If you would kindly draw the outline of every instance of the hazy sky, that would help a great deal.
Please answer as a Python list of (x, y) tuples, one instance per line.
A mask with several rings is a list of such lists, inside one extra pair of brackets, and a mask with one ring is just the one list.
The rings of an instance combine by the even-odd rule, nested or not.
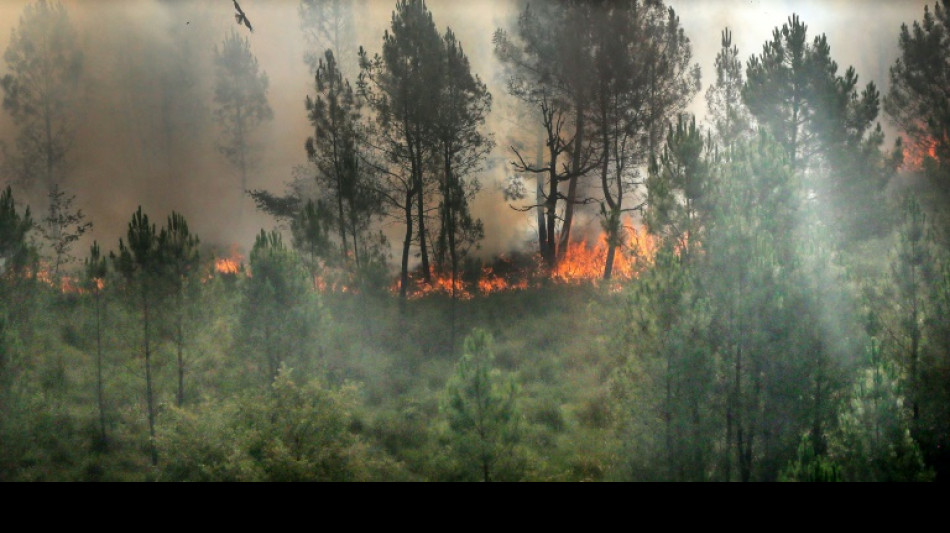
[[(271, 228), (274, 221), (255, 212), (249, 201), (240, 198), (234, 174), (214, 147), (214, 129), (190, 132), (186, 120), (178, 134), (179, 148), (158, 152), (154, 138), (160, 105), (152, 89), (152, 72), (171, 57), (142, 55), (138, 52), (155, 42), (168, 51), (180, 50), (183, 41), (200, 44), (188, 59), (200, 67), (210, 65), (211, 50), (235, 25), (231, 0), (63, 0), (76, 27), (86, 62), (81, 137), (71, 155), (74, 163), (65, 186), (77, 194), (77, 203), (95, 223), (93, 237), (112, 250), (138, 203), (159, 222), (173, 209), (183, 213), (204, 242), (225, 249), (231, 242), (247, 248), (260, 227)], [(840, 71), (853, 64), (863, 85), (872, 79), (885, 94), (887, 69), (897, 56), (897, 37), (901, 23), (921, 19), (926, 1), (894, 0), (785, 0), (670, 1), (679, 15), (703, 74), (703, 86), (691, 110), (701, 114), (723, 26), (729, 26), (743, 59), (759, 52), (773, 30), (796, 12), (808, 26), (810, 38), (825, 32)], [(297, 17), (297, 0), (240, 0), (256, 31), (250, 35), (241, 27), (269, 80), (274, 120), (265, 126), (258, 139), (263, 160), (249, 186), (282, 192), (295, 167), (305, 163), (304, 139), (311, 134), (303, 106), (304, 97), (312, 92), (310, 75), (302, 59), (305, 48)], [(484, 220), (486, 229), (485, 253), (496, 253), (524, 243), (528, 234), (528, 217), (506, 207), (497, 186), (506, 176), (512, 138), (526, 130), (511, 113), (515, 102), (505, 95), (497, 63), (491, 53), (491, 35), (496, 28), (512, 26), (516, 3), (504, 0), (431, 0), (427, 2), (440, 32), (450, 25), (470, 57), (473, 69), (484, 79), (495, 97), (490, 126), (498, 145), (482, 178), (483, 190), (475, 204), (476, 214)], [(357, 40), (372, 53), (379, 50), (383, 31), (389, 24), (395, 0), (357, 0)], [(212, 70), (205, 79), (195, 80), (192, 95), (176, 104), (182, 117), (211, 110)], [(4, 49), (27, 1), (0, 0), (0, 46)], [(0, 118), (0, 139), (12, 146), (14, 131), (5, 111)], [(88, 242), (75, 252), (84, 256)], [(352, 76), (357, 71), (354, 64), (346, 71)], [(7, 71), (5, 62), (0, 62), (0, 74)]]

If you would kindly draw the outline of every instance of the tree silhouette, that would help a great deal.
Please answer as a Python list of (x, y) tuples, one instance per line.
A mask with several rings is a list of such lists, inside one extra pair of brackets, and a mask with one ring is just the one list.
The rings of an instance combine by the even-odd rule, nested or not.
[(128, 226), (127, 235), (128, 245), (120, 238), (118, 255), (110, 253), (115, 269), (125, 277), (126, 281), (137, 293), (142, 315), (142, 331), (143, 355), (146, 384), (146, 403), (150, 442), (150, 453), (153, 466), (157, 465), (158, 459), (155, 437), (155, 412), (152, 369), (152, 331), (156, 302), (155, 284), (159, 277), (162, 267), (162, 260), (159, 243), (159, 237), (154, 224), (150, 224), (148, 217), (139, 206)]
[(18, 130), (16, 141), (16, 154), (6, 156), (12, 161), (12, 168), (8, 169), (15, 177), (33, 187), (39, 186), (48, 190), (61, 183), (64, 177), (67, 159), (78, 118), (77, 91), (83, 63), (75, 32), (64, 6), (58, 2), (38, 0), (26, 7), (17, 28), (11, 31), (11, 38), (4, 55), (9, 72), (0, 81), (4, 93), (3, 106), (10, 114)]
[(923, 20), (914, 22), (912, 27), (902, 24), (898, 42), (901, 54), (890, 69), (890, 90), (884, 101), (885, 111), (910, 138), (914, 146), (923, 154), (934, 157), (944, 166), (950, 159), (950, 99), (948, 95), (950, 84), (950, 66), (945, 59), (950, 56), (950, 2), (946, 0), (935, 1), (932, 11), (925, 5)]
[(267, 100), (268, 80), (266, 73), (260, 72), (257, 60), (251, 52), (248, 39), (231, 30), (221, 45), (213, 50), (216, 78), (214, 100), (216, 107), (212, 114), (221, 128), (218, 149), (239, 173), (242, 195), (247, 189), (248, 173), (255, 168), (257, 161), (253, 141), (254, 132), (262, 123), (273, 118), (273, 112)]

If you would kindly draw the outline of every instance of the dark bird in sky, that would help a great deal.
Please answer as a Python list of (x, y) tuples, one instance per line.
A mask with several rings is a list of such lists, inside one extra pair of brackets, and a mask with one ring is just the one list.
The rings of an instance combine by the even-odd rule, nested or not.
[(232, 0), (232, 1), (237, 12), (235, 15), (235, 19), (238, 24), (244, 24), (253, 34), (253, 28), (247, 17), (240, 6), (236, 0)]

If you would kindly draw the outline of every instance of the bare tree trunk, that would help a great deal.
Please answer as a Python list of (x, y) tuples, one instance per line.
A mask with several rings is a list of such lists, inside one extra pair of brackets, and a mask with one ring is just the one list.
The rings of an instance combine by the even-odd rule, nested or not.
[(421, 266), (423, 273), (423, 278), (427, 283), (431, 281), (431, 274), (428, 253), (426, 228), (425, 227), (425, 218), (424, 197), (421, 174), (417, 186), (417, 209), (418, 215), (419, 235), (421, 262)]
[(407, 191), (406, 198), (405, 212), (406, 232), (402, 255), (401, 268), (400, 301), (403, 302), (407, 299), (407, 291), (409, 279), (408, 274), (408, 268), (409, 254), (412, 241), (413, 229), (412, 202), (414, 191)]
[[(665, 383), (665, 392), (664, 423), (667, 458), (667, 481), (674, 481), (674, 473), (675, 457), (673, 441), (672, 420), (672, 352), (667, 348), (666, 360)], [(668, 328), (663, 334), (669, 335)]]
[(556, 253), (556, 214), (558, 195), (558, 181), (556, 169), (557, 157), (556, 150), (551, 148), (551, 164), (549, 174), (549, 190), (545, 207), (547, 216), (546, 245), (542, 250), (542, 256), (550, 269), (554, 269), (557, 260)]
[(557, 256), (559, 261), (565, 257), (570, 241), (570, 235), (574, 209), (576, 201), (577, 187), (582, 162), (581, 153), (583, 149), (585, 121), (585, 106), (579, 97), (575, 105), (576, 112), (575, 116), (576, 130), (572, 155), (571, 172), (568, 182), (568, 191), (565, 203), (565, 209), (560, 241), (558, 245)]
[(613, 265), (617, 246), (616, 245), (613, 238), (608, 234), (608, 248), (604, 273), (603, 278), (605, 280), (610, 280), (611, 278)]
[(96, 315), (96, 329), (97, 363), (96, 369), (97, 377), (97, 400), (99, 413), (100, 433), (102, 443), (107, 443), (107, 424), (105, 410), (103, 383), (103, 366), (101, 330), (102, 329), (101, 312), (101, 295), (98, 286), (95, 291)]
[(180, 288), (177, 298), (176, 333), (177, 357), (178, 385), (176, 400), (177, 407), (182, 407), (184, 403), (184, 380), (185, 368), (183, 356), (183, 344), (184, 344), (182, 307), (183, 305), (181, 290)]
[[(144, 339), (146, 386), (147, 414), (148, 418), (150, 442), (149, 443), (152, 466), (157, 466), (158, 458), (156, 445), (155, 424), (155, 414), (153, 396), (153, 386), (151, 372), (151, 357), (149, 331), (149, 303), (147, 294), (147, 290), (144, 286), (142, 290)], [(144, 279), (141, 283), (145, 283)]]
[[(547, 233), (545, 225), (544, 206), (542, 205), (543, 195), (543, 188), (544, 182), (543, 173), (536, 173), (536, 202), (538, 233), (539, 250), (542, 251), (542, 256), (544, 256), (544, 252), (547, 242)], [(539, 135), (538, 143), (537, 158), (536, 164), (538, 168), (542, 168), (544, 155), (543, 151), (544, 145), (544, 140), (543, 136)]]

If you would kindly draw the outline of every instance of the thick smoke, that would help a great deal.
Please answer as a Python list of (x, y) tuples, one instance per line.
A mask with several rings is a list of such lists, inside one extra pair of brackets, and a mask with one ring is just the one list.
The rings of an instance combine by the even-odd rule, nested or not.
[[(307, 163), (303, 142), (311, 133), (302, 102), (313, 89), (309, 71), (303, 59), (306, 48), (297, 13), (298, 0), (242, 0), (241, 5), (256, 29), (252, 34), (235, 24), (231, 0), (64, 0), (84, 52), (84, 68), (77, 109), (80, 120), (65, 186), (95, 225), (88, 239), (96, 238), (106, 250), (114, 248), (137, 204), (160, 223), (173, 209), (183, 214), (202, 241), (224, 251), (233, 243), (247, 250), (259, 228), (272, 228), (275, 221), (260, 213), (240, 191), (238, 174), (215, 148), (218, 130), (212, 119), (214, 75), (212, 50), (235, 27), (250, 39), (251, 49), (270, 80), (269, 99), (275, 118), (261, 127), (256, 138), (261, 162), (249, 179), (249, 187), (281, 192), (296, 168)], [(924, 2), (890, 2), (804, 1), (679, 1), (672, 2), (693, 44), (694, 58), (702, 67), (704, 88), (690, 109), (701, 115), (722, 27), (730, 25), (743, 58), (761, 51), (762, 42), (795, 11), (809, 26), (810, 36), (826, 32), (840, 70), (854, 64), (863, 82), (874, 80), (885, 93), (887, 68), (897, 54), (897, 34), (901, 23), (921, 17)], [(494, 101), (487, 129), (494, 134), (497, 145), (481, 175), (482, 191), (474, 203), (475, 214), (484, 220), (486, 233), (481, 253), (486, 256), (520, 247), (531, 239), (533, 216), (510, 209), (499, 191), (509, 171), (510, 145), (522, 142), (532, 153), (535, 133), (505, 90), (499, 64), (492, 55), (491, 35), (497, 27), (512, 29), (519, 3), (502, 0), (429, 0), (427, 4), (440, 31), (450, 26), (460, 39), (476, 73), (487, 83)], [(378, 51), (395, 3), (391, 0), (365, 0), (357, 3), (355, 46), (362, 45), (372, 54)], [(0, 3), (0, 46), (5, 49), (25, 7), (25, 0), (6, 0)], [(12, 148), (15, 131), (6, 112), (0, 118), (0, 139)], [(342, 67), (351, 79), (358, 73), (354, 53)], [(82, 256), (89, 242), (83, 242), (73, 251)], [(596, 217), (588, 217), (585, 225), (598, 228)], [(31, 199), (35, 209), (42, 210), (42, 199)]]

